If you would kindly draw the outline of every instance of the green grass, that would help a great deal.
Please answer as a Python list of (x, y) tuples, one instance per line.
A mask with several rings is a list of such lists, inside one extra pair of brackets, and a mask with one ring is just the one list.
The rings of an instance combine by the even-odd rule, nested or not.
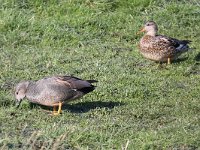
[[(114, 149), (196, 149), (200, 148), (200, 45), (199, 41), (200, 33), (200, 4), (198, 0), (184, 0), (180, 1), (172, 0), (70, 0), (63, 1), (22, 0), (1, 0), (0, 5), (0, 149), (7, 149)], [(84, 79), (95, 79), (99, 81), (95, 91), (78, 100), (68, 104), (64, 107), (62, 115), (54, 117), (47, 114), (44, 108), (38, 105), (30, 105), (28, 101), (23, 101), (19, 110), (14, 107), (13, 86), (21, 80), (37, 80), (46, 76), (71, 74)], [(159, 26), (159, 32), (176, 38), (193, 40), (191, 47), (196, 49), (181, 56), (179, 60), (170, 65), (162, 64), (161, 68), (154, 62), (144, 59), (140, 54), (137, 47), (138, 42), (142, 35), (135, 35), (146, 20), (155, 20)]]

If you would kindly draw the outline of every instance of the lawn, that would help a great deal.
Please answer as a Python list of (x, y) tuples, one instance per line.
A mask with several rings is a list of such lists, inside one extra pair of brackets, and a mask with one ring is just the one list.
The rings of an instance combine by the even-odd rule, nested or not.
[[(80, 0), (52, 0), (48, 1), (38, 0), (1, 0), (0, 5), (0, 149), (71, 149), (75, 150), (96, 149), (120, 149), (124, 150), (153, 149), (200, 149), (200, 144), (200, 30), (200, 0)], [(98, 81), (96, 90), (80, 99), (67, 104), (63, 109), (63, 113), (57, 117), (49, 115), (50, 108), (30, 104), (27, 100), (23, 101), (20, 107), (16, 109), (13, 89), (15, 84), (23, 80), (37, 80), (46, 76), (61, 75), (73, 75), (85, 79), (94, 79)], [(142, 35), (135, 34), (147, 20), (155, 20), (159, 27), (159, 32), (175, 38), (192, 40), (190, 46), (194, 49), (180, 56), (178, 60), (169, 65), (164, 63), (160, 65), (142, 57), (137, 46)]]

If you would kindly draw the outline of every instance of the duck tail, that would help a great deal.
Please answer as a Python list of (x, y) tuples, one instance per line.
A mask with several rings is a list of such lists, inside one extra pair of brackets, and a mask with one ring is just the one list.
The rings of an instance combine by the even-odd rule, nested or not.
[(90, 87), (86, 87), (78, 90), (80, 91), (85, 94), (86, 94), (93, 91), (94, 89), (95, 91), (96, 86), (92, 85)]
[(189, 40), (184, 40), (180, 41), (180, 44), (185, 44), (186, 45), (191, 43), (193, 41)]
[(193, 50), (189, 47), (188, 43), (189, 44), (193, 41), (187, 40), (181, 40), (180, 42), (179, 40), (179, 45), (176, 49), (179, 53), (183, 53), (186, 52), (190, 50)]
[(99, 81), (96, 80), (85, 80), (90, 83), (95, 83)]

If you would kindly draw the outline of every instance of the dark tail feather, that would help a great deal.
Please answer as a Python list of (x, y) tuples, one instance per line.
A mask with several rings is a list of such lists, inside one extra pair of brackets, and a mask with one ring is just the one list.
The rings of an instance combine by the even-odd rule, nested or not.
[(84, 93), (85, 94), (86, 94), (93, 91), (93, 90), (97, 87), (92, 85), (91, 87), (85, 87), (85, 88), (78, 90)]
[(193, 41), (187, 40), (183, 40), (179, 42), (181, 42), (181, 44), (185, 44), (186, 45), (191, 43)]
[(188, 44), (189, 44), (193, 41), (187, 40), (183, 40), (179, 41), (179, 43), (178, 47), (176, 47), (177, 52), (182, 53), (192, 50), (192, 48), (190, 48)]
[[(84, 93), (85, 94), (86, 94), (93, 91), (93, 90), (97, 87), (91, 84), (91, 86), (90, 87), (86, 87), (79, 90), (80, 91)], [(95, 83), (99, 81), (96, 80), (85, 80), (90, 83)]]
[(96, 80), (85, 80), (90, 83), (95, 83), (99, 81)]

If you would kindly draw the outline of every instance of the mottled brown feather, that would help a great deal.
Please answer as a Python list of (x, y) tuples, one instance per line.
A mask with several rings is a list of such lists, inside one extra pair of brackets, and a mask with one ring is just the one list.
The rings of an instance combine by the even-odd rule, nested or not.
[(146, 23), (144, 29), (146, 30), (146, 34), (142, 37), (139, 44), (139, 48), (142, 55), (147, 58), (152, 60), (162, 62), (166, 62), (168, 58), (172, 59), (172, 60), (176, 58), (181, 54), (184, 52), (188, 51), (189, 47), (187, 44), (188, 44), (192, 41), (186, 40), (180, 40), (172, 38), (162, 35), (157, 35), (156, 33), (158, 29), (156, 23), (151, 21)]

